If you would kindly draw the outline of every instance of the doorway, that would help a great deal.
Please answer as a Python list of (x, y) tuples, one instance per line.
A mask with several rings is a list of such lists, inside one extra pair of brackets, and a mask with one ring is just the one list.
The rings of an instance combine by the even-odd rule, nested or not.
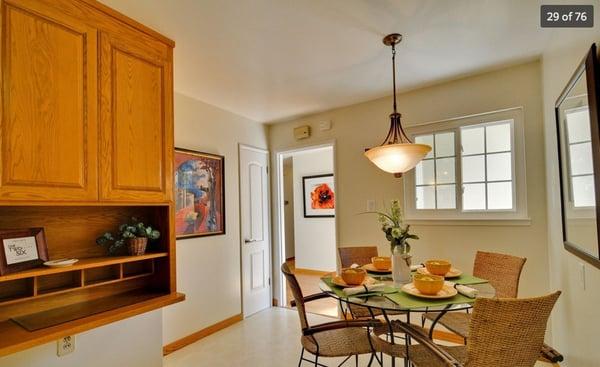
[[(335, 213), (336, 207), (335, 153), (333, 143), (288, 151), (278, 152), (276, 158), (278, 168), (277, 187), (278, 194), (276, 199), (279, 215), (276, 231), (278, 236), (280, 260), (287, 263), (294, 272), (305, 294), (319, 293), (318, 284), (322, 275), (336, 271), (337, 267), (337, 229)], [(308, 311), (337, 317), (337, 303), (326, 299), (306, 304)], [(281, 303), (288, 307), (292, 295), (284, 285), (281, 290)], [(285, 280), (282, 279), (280, 284), (285, 285)]]

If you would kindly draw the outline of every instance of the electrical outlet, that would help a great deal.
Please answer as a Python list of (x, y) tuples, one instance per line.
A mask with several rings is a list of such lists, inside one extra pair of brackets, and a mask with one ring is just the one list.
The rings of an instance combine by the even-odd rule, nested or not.
[(74, 352), (75, 348), (75, 337), (73, 336), (67, 336), (57, 341), (57, 356), (61, 357), (71, 353)]
[(367, 211), (371, 212), (376, 210), (376, 205), (375, 200), (371, 199), (367, 200)]

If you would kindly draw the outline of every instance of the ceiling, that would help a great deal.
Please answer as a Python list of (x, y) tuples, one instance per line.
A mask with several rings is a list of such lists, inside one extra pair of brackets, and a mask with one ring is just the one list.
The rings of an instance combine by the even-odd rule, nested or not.
[(272, 122), (391, 95), (391, 69), (390, 50), (380, 42), (387, 33), (398, 32), (405, 36), (397, 55), (399, 89), (406, 90), (535, 58), (541, 53), (552, 31), (539, 28), (539, 1), (517, 0), (240, 0), (101, 0), (106, 4), (174, 39), (177, 44), (175, 50), (175, 91), (260, 122)]

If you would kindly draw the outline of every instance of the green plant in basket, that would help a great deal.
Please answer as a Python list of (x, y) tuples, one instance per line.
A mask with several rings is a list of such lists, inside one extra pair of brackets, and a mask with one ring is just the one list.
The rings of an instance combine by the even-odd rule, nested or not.
[(132, 255), (143, 255), (145, 252), (148, 240), (157, 240), (160, 236), (160, 232), (148, 225), (146, 225), (135, 217), (132, 217), (128, 223), (121, 224), (118, 229), (118, 233), (114, 235), (110, 232), (105, 233), (96, 239), (96, 244), (107, 247), (109, 254), (114, 255), (119, 253), (125, 245), (127, 245), (129, 254)]

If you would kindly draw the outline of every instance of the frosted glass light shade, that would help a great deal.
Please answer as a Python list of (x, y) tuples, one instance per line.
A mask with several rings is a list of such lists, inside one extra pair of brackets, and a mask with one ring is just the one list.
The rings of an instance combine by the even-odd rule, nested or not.
[(408, 171), (415, 167), (431, 150), (431, 146), (424, 144), (402, 143), (398, 144), (388, 144), (372, 148), (365, 152), (365, 156), (379, 168), (384, 171), (391, 173), (403, 173)]

